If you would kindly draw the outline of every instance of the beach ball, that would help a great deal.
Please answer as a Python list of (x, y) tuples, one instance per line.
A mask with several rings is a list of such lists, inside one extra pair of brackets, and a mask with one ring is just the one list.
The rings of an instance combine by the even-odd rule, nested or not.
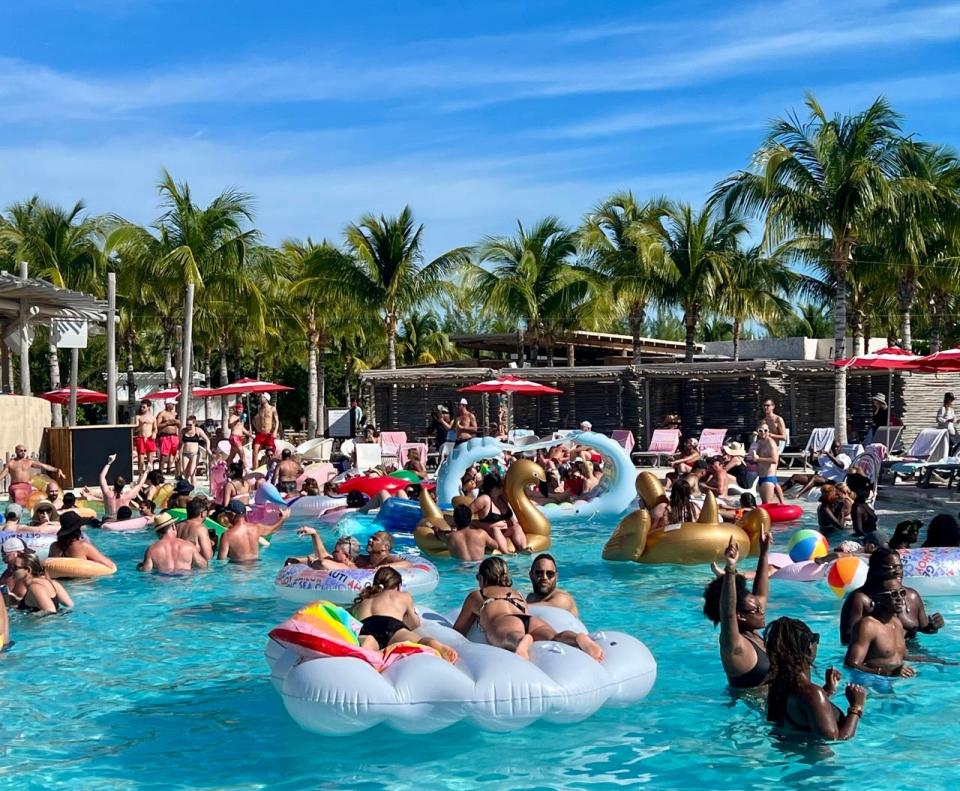
[(788, 543), (788, 553), (791, 559), (795, 562), (809, 561), (825, 555), (829, 552), (829, 545), (824, 535), (817, 530), (809, 529), (801, 529), (794, 532), (791, 536)]
[(829, 566), (826, 576), (827, 583), (837, 597), (842, 598), (848, 593), (861, 587), (867, 579), (868, 565), (862, 558), (855, 556), (841, 556)]

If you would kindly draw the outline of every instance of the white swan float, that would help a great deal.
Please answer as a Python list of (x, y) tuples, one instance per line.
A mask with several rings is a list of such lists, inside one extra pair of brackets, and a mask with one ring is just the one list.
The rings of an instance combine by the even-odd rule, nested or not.
[(628, 509), (635, 498), (634, 483), (636, 472), (628, 453), (610, 437), (593, 432), (574, 432), (564, 437), (520, 445), (505, 443), (493, 437), (474, 438), (455, 447), (438, 471), (436, 496), (442, 508), (449, 508), (453, 498), (459, 495), (462, 476), (470, 466), (481, 460), (494, 458), (505, 452), (524, 453), (563, 444), (571, 441), (594, 449), (606, 459), (602, 478), (593, 493), (587, 498), (567, 503), (538, 506), (549, 518), (552, 523), (569, 519), (582, 519), (604, 514), (617, 515)]
[[(360, 625), (341, 610), (331, 620), (331, 607), (315, 602), (272, 631), (265, 650), (273, 684), (292, 718), (304, 729), (326, 735), (350, 735), (382, 724), (407, 733), (432, 733), (466, 719), (485, 730), (505, 732), (520, 729), (540, 719), (561, 724), (585, 720), (603, 706), (628, 706), (644, 698), (653, 687), (658, 667), (644, 643), (625, 633), (609, 631), (591, 634), (606, 656), (598, 663), (581, 650), (555, 642), (535, 642), (529, 661), (482, 641), (482, 633), (472, 632), (469, 640), (452, 629), (450, 620), (430, 610), (421, 610), (421, 633), (455, 647), (460, 657), (453, 665), (431, 651), (402, 643), (397, 657), (389, 646), (386, 656), (351, 645), (350, 636)], [(566, 611), (534, 604), (529, 610), (559, 630), (587, 631), (583, 624)], [(346, 640), (330, 637), (338, 630)], [(320, 628), (320, 637), (310, 631)]]

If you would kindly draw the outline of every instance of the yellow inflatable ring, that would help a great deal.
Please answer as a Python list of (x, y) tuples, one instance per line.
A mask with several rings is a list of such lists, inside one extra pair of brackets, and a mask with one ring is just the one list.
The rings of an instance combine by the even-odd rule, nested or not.
[[(708, 491), (698, 521), (671, 525), (653, 532), (650, 512), (645, 506), (623, 518), (605, 545), (602, 554), (604, 560), (659, 564), (703, 564), (722, 560), (724, 551), (731, 538), (738, 544), (742, 556), (758, 553), (760, 533), (771, 528), (769, 515), (761, 509), (754, 509), (736, 524), (720, 522), (715, 496)], [(637, 490), (644, 504), (663, 502), (664, 491), (659, 481), (651, 472), (641, 472), (637, 479)]]
[(157, 489), (153, 499), (155, 505), (158, 510), (165, 508), (168, 501), (174, 490), (173, 484), (165, 483)]
[(53, 579), (82, 579), (109, 576), (115, 573), (117, 570), (96, 562), (83, 559), (59, 557), (46, 559), (43, 563), (48, 576)]
[[(527, 459), (521, 459), (514, 462), (507, 471), (504, 483), (504, 489), (509, 504), (526, 536), (529, 549), (535, 553), (546, 551), (550, 545), (551, 527), (547, 518), (528, 498), (525, 491), (527, 485), (546, 481), (545, 473), (539, 465)], [(433, 532), (434, 524), (440, 529), (449, 529), (450, 523), (437, 504), (426, 491), (422, 491), (420, 501), (423, 517), (414, 532), (415, 542), (420, 549), (428, 555), (449, 557), (449, 549)], [(467, 498), (454, 498), (454, 504), (466, 503)], [(506, 539), (510, 550), (515, 551), (511, 541)]]

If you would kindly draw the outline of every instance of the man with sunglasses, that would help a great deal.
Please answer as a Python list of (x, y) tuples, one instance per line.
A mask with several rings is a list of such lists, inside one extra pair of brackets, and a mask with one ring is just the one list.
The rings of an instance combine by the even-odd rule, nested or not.
[(866, 673), (883, 676), (902, 677), (913, 677), (917, 672), (905, 662), (907, 652), (905, 630), (898, 616), (905, 610), (908, 593), (898, 579), (886, 580), (882, 589), (873, 595), (873, 612), (863, 617), (854, 627), (851, 641), (844, 660), (845, 666)]
[(558, 568), (554, 559), (550, 554), (544, 553), (537, 556), (532, 563), (529, 575), (533, 590), (527, 598), (528, 603), (535, 604), (543, 604), (567, 610), (572, 613), (575, 617), (579, 617), (578, 609), (573, 596), (557, 587), (558, 581)]
[[(868, 574), (863, 586), (848, 595), (842, 607), (840, 621), (840, 638), (843, 645), (849, 644), (857, 623), (866, 616), (872, 614), (876, 595), (890, 586), (902, 587), (903, 569), (902, 560), (897, 552), (882, 546), (869, 555)], [(927, 615), (922, 598), (916, 590), (905, 586), (907, 597), (902, 608), (897, 614), (909, 640), (919, 633), (934, 634), (944, 626), (944, 618), (938, 613)]]

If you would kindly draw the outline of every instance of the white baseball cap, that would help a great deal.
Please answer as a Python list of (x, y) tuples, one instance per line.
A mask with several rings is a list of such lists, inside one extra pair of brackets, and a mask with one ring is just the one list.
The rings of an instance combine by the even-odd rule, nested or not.
[(25, 542), (20, 537), (12, 536), (3, 541), (0, 550), (3, 554), (7, 554), (15, 552), (21, 552), (27, 549)]
[(460, 405), (468, 405), (469, 401), (465, 398), (461, 398), (459, 402)]
[(267, 393), (262, 393), (260, 398), (264, 401), (269, 402), (271, 401), (271, 396)]
[(580, 429), (586, 431), (590, 431), (592, 428), (592, 423), (585, 420), (580, 423)]

